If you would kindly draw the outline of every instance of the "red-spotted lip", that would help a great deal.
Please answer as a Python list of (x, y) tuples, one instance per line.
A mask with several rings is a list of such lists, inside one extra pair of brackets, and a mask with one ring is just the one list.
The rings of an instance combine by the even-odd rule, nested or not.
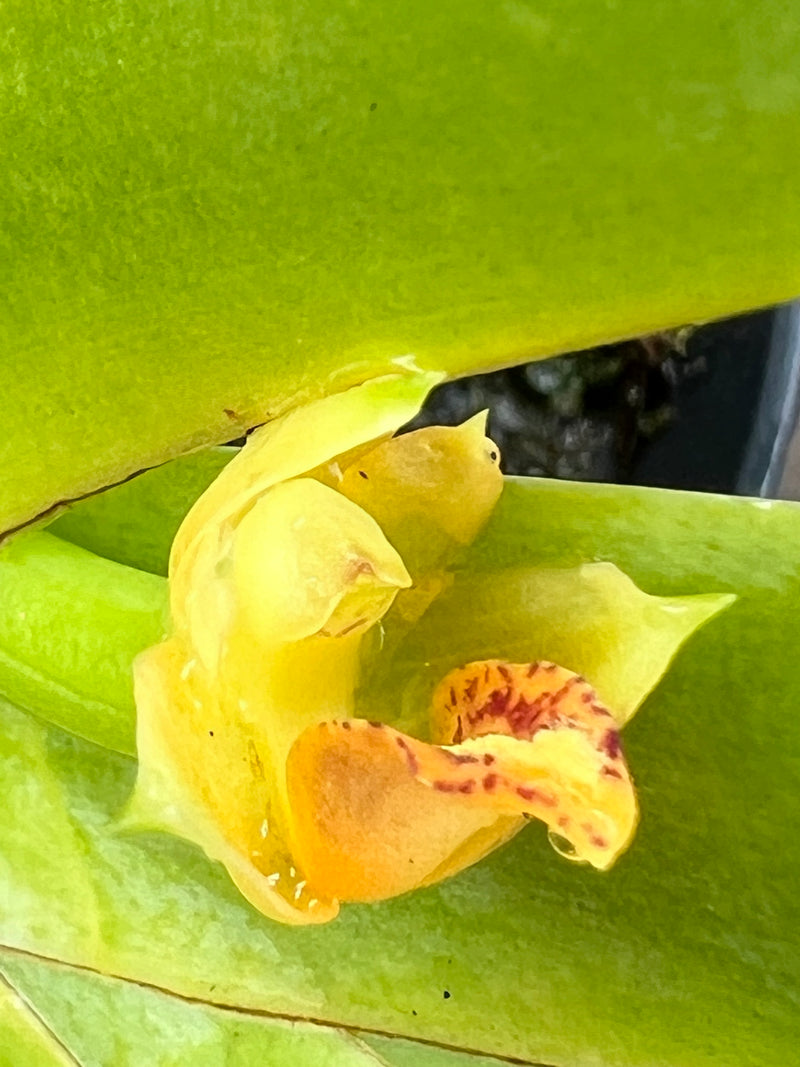
[(357, 720), (331, 721), (306, 730), (295, 742), (288, 762), (287, 777), (298, 851), (310, 883), (324, 884), (341, 899), (368, 900), (395, 895), (474, 862), (475, 851), (488, 851), (493, 833), (498, 845), (523, 816), (538, 818), (570, 845), (576, 857), (603, 869), (609, 867), (630, 842), (637, 820), (635, 793), (613, 718), (586, 680), (552, 663), (516, 664), (487, 660), (451, 672), (436, 689), (433, 712), (434, 736), (445, 743), (424, 743), (380, 722)]

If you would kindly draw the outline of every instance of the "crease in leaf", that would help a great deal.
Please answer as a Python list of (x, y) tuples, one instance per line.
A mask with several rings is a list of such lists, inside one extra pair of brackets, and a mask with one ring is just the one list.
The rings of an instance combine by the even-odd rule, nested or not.
[[(31, 1057), (14, 1059), (7, 1067), (76, 1067), (78, 1061), (132, 1067), (145, 1063), (223, 1062), (229, 1067), (404, 1067), (496, 1067), (507, 1059), (392, 1034), (366, 1031), (328, 1021), (288, 1017), (195, 999), (186, 999), (171, 991), (0, 946), (0, 1038), (11, 1044), (0, 1044), (0, 1064), (6, 1067), (2, 1052), (22, 1046)], [(60, 1055), (53, 1059), (37, 1060), (39, 1043), (14, 1046), (14, 1016), (6, 1020), (4, 1008), (9, 1000), (14, 1008), (24, 1010), (31, 1028), (49, 1053), (51, 1046)], [(35, 1005), (35, 1013), (25, 1005)]]
[[(282, 1067), (297, 1064), (306, 1067), (383, 1067), (383, 1057), (345, 1029), (299, 1020), (267, 1017), (204, 1003), (187, 1001), (169, 993), (111, 977), (0, 949), (0, 968), (75, 1056), (68, 1055), (50, 1035), (50, 1042), (62, 1056), (41, 1060), (27, 1055), (6, 1061), (2, 1055), (15, 1048), (12, 1031), (4, 1027), (4, 985), (0, 982), (0, 1065), (11, 1067), (78, 1067), (79, 1063), (118, 1067), (138, 1067), (143, 1064), (224, 1064), (228, 1067)], [(39, 1023), (44, 1036), (50, 1033)]]

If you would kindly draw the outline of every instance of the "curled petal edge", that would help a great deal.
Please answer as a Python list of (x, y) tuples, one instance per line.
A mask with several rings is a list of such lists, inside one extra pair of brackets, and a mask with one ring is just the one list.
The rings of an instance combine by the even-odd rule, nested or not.
[(466, 680), (467, 690), (478, 697), (477, 676), (508, 680), (512, 698), (502, 711), (489, 716), (493, 732), (477, 714), (474, 722), (447, 718), (452, 708), (435, 709), (434, 726), (477, 731), (456, 744), (438, 745), (416, 740), (383, 723), (354, 720), (323, 723), (305, 730), (292, 747), (287, 766), (287, 783), (293, 818), (293, 848), (312, 884), (323, 885), (341, 899), (368, 901), (386, 898), (440, 879), (465, 868), (512, 836), (527, 816), (539, 819), (571, 847), (572, 857), (607, 870), (630, 843), (638, 818), (635, 794), (613, 719), (584, 679), (552, 664), (518, 665), (492, 661), (463, 668), (442, 681), (442, 693), (457, 697), (456, 685)]

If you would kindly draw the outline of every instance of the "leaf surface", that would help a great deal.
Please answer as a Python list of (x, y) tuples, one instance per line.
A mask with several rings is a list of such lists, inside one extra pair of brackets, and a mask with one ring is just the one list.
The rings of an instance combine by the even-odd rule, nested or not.
[(27, 1067), (76, 1067), (74, 1060), (20, 996), (0, 975), (0, 1067), (18, 1067), (23, 1064)]
[[(0, 830), (0, 943), (207, 1001), (563, 1067), (636, 1067), (649, 1062), (686, 1067), (764, 1067), (791, 1061), (798, 1041), (800, 907), (795, 890), (800, 858), (789, 833), (800, 785), (800, 742), (794, 714), (794, 631), (800, 572), (796, 556), (800, 509), (792, 505), (622, 488), (519, 482), (509, 486), (485, 534), (474, 546), (466, 565), (477, 575), (538, 562), (563, 567), (590, 560), (613, 561), (652, 593), (735, 591), (737, 603), (693, 638), (625, 733), (628, 759), (639, 790), (643, 818), (633, 847), (607, 875), (574, 867), (556, 857), (533, 825), (497, 854), (449, 882), (381, 905), (349, 906), (331, 926), (288, 930), (261, 918), (240, 899), (222, 872), (189, 846), (167, 837), (122, 834), (113, 823), (133, 784), (133, 762), (62, 733), (5, 704), (1, 713), (4, 816)], [(58, 855), (45, 871), (40, 857)]]
[[(132, 1067), (166, 1067), (189, 1063), (198, 1067), (384, 1067), (501, 1067), (497, 1059), (304, 1021), (276, 1017), (192, 1001), (156, 989), (6, 950), (0, 952), (0, 972), (11, 985), (0, 984), (0, 1019), (8, 1020), (8, 1029), (0, 1028), (4, 1041), (13, 1037), (15, 1020), (5, 1011), (6, 1005), (22, 1014), (28, 1033), (36, 1033), (42, 1047), (62, 1058), (36, 1060), (36, 1045), (18, 1045), (29, 1058), (8, 1061), (8, 1067)], [(35, 1003), (48, 1029), (25, 1008), (21, 996)], [(18, 1051), (5, 1044), (3, 1051)]]
[(8, 0), (2, 10), (0, 142), (3, 147), (0, 344), (0, 530), (20, 525), (65, 498), (75, 497), (201, 445), (222, 442), (294, 404), (380, 373), (410, 353), (424, 367), (462, 373), (792, 298), (800, 289), (800, 200), (797, 195), (797, 129), (800, 116), (800, 13), (781, 0), (590, 5), (581, 0), (510, 0), (346, 6), (331, 0), (190, 0), (84, 4), (64, 14), (56, 1)]

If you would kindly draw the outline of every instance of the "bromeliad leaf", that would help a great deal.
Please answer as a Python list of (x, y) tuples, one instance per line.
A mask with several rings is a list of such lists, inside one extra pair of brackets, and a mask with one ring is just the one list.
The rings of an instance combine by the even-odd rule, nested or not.
[(346, 6), (324, 0), (217, 3), (211, 18), (203, 0), (138, 0), (123, 19), (113, 5), (83, 4), (66, 25), (27, 0), (8, 0), (9, 35), (0, 37), (0, 68), (9, 72), (3, 130), (4, 295), (0, 355), (0, 532), (52, 506), (202, 445), (231, 440), (266, 417), (389, 370), (409, 352), (423, 367), (462, 373), (765, 305), (797, 295), (800, 246), (795, 144), (800, 106), (800, 15), (782, 0), (600, 5), (564, 0)]
[[(385, 903), (346, 907), (334, 924), (297, 930), (260, 918), (241, 898), (221, 870), (175, 837), (119, 834), (114, 821), (134, 781), (132, 762), (46, 726), (4, 704), (0, 713), (4, 815), (0, 829), (0, 942), (204, 1000), (371, 1029), (539, 1062), (664, 1063), (711, 1067), (790, 1062), (796, 1044), (797, 932), (797, 857), (784, 838), (797, 788), (797, 735), (785, 713), (792, 654), (784, 639), (797, 602), (798, 508), (631, 489), (527, 483), (507, 486), (490, 525), (469, 549), (464, 571), (487, 577), (525, 562), (564, 572), (580, 558), (614, 559), (645, 587), (662, 592), (722, 588), (744, 594), (732, 611), (694, 638), (625, 735), (627, 756), (639, 786), (643, 817), (630, 853), (605, 876), (557, 860), (534, 827), (459, 877)], [(654, 555), (647, 533), (657, 527), (666, 555)], [(769, 541), (772, 552), (753, 557), (752, 543)], [(755, 1018), (754, 1002), (768, 1014)]]

